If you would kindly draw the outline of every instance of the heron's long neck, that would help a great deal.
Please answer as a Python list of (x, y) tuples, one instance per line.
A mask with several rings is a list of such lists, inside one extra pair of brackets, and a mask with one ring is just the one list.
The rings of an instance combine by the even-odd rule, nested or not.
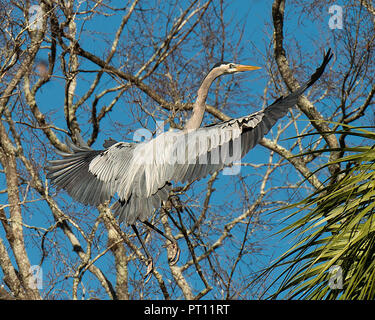
[(202, 122), (205, 110), (206, 104), (206, 100), (208, 93), (208, 91), (213, 81), (221, 74), (220, 70), (214, 69), (205, 77), (198, 91), (197, 98), (193, 106), (193, 110), (191, 118), (187, 122), (184, 129), (186, 130), (195, 129), (199, 128)]

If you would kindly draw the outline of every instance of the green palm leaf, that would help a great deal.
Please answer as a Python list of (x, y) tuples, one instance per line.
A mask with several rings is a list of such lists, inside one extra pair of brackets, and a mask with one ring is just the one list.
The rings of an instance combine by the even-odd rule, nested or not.
[[(375, 147), (375, 132), (342, 124), (345, 130), (334, 132), (364, 138), (368, 146), (337, 149), (336, 151), (344, 151), (347, 155), (334, 162), (329, 162), (323, 166), (319, 170), (328, 166), (333, 163), (342, 163), (346, 169), (338, 173), (336, 183), (327, 185), (301, 201), (286, 208), (295, 210), (287, 218), (303, 215), (279, 232), (286, 236), (293, 234), (297, 238), (296, 243), (275, 262), (267, 271), (271, 271), (278, 267), (286, 268), (275, 281), (282, 280), (280, 287), (270, 298), (284, 297), (306, 299), (375, 299)], [(326, 149), (317, 151), (321, 153), (334, 151)]]

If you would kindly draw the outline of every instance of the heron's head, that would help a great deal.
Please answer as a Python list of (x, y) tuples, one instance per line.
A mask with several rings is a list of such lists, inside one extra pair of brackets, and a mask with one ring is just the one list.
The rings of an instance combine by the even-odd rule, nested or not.
[(221, 74), (231, 74), (239, 72), (255, 70), (261, 69), (261, 67), (247, 65), (243, 65), (230, 62), (218, 62), (220, 63), (216, 63), (213, 67), (213, 69), (220, 70), (221, 72)]

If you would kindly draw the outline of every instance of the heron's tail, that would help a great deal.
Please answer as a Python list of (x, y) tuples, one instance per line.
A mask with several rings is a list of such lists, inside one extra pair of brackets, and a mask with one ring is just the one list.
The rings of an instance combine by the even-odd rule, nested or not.
[(138, 197), (132, 194), (127, 201), (119, 200), (113, 205), (112, 209), (115, 217), (118, 217), (119, 222), (124, 222), (129, 225), (135, 224), (136, 220), (140, 220), (143, 221), (149, 218), (152, 214), (154, 210), (159, 208), (163, 204), (161, 203), (168, 199), (170, 190), (172, 189), (172, 184), (168, 182), (154, 194), (146, 198)]

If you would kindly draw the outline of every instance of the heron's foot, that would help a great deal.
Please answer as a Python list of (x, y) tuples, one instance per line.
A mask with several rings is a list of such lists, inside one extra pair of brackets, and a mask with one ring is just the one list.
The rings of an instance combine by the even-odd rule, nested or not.
[(144, 280), (145, 284), (147, 284), (151, 278), (153, 269), (154, 269), (153, 258), (152, 260), (151, 258), (146, 261), (147, 268), (147, 272), (145, 276), (144, 275)]
[(172, 250), (168, 250), (168, 256), (168, 260), (169, 264), (173, 266), (174, 265), (178, 262), (180, 254), (180, 250), (177, 244), (177, 242), (173, 242), (167, 246)]

